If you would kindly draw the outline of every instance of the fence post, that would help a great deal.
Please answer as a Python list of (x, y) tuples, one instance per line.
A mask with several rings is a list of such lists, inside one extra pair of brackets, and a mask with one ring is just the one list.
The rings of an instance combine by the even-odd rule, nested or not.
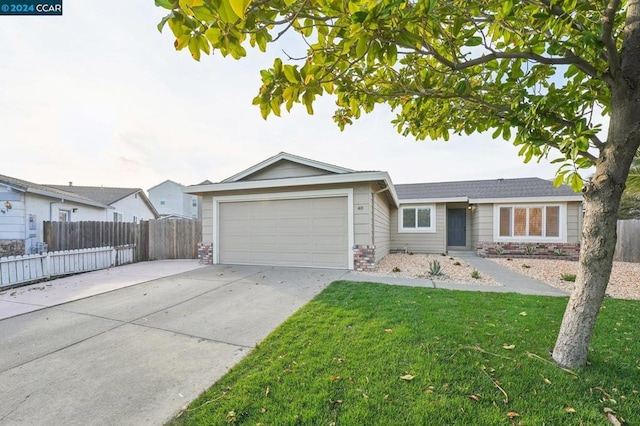
[(51, 278), (51, 261), (50, 252), (48, 251), (44, 253), (43, 264), (43, 272), (46, 278), (49, 279)]

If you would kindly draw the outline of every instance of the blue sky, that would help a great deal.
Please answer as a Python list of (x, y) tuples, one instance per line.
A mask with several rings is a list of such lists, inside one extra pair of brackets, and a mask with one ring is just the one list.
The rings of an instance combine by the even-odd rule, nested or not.
[(341, 132), (331, 120), (333, 100), (327, 97), (315, 105), (315, 115), (309, 117), (302, 106), (289, 113), (263, 120), (257, 107), (250, 104), (260, 85), (259, 69), (269, 67), (281, 50), (272, 47), (268, 53), (250, 52), (249, 58), (239, 61), (219, 55), (202, 57), (200, 64), (192, 59), (187, 51), (175, 52), (169, 28), (161, 35), (155, 27), (165, 11), (154, 6), (153, 0), (124, 1), (65, 0), (63, 17), (0, 16), (0, 174), (42, 183), (136, 187), (147, 189), (167, 179), (193, 185), (207, 179), (218, 181), (282, 151), (358, 170), (388, 170), (394, 183), (502, 178), (533, 176), (552, 178), (556, 167), (547, 163), (525, 165), (517, 155), (517, 148), (502, 140), (492, 140), (489, 134), (455, 138), (449, 141), (418, 141), (398, 135), (391, 125), (392, 114), (384, 107)]

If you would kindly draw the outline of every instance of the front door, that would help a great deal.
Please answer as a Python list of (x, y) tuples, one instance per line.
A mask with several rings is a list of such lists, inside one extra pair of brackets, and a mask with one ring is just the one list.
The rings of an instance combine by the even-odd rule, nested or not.
[(447, 209), (447, 246), (466, 246), (466, 209), (464, 208)]

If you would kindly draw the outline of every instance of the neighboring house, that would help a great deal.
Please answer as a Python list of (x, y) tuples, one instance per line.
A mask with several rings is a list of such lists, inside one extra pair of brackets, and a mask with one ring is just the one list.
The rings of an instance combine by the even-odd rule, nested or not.
[(188, 193), (203, 197), (203, 243), (210, 246), (209, 254), (213, 263), (279, 265), (367, 270), (391, 251), (405, 251), (419, 253), (443, 253), (455, 249), (477, 249), (480, 254), (498, 254), (504, 250), (514, 251), (523, 250), (525, 245), (532, 245), (537, 255), (543, 255), (550, 250), (578, 251), (582, 212), (581, 207), (582, 197), (566, 187), (555, 188), (551, 182), (535, 178), (400, 185), (394, 185), (386, 171), (356, 171), (284, 153), (281, 153), (218, 183), (197, 185), (187, 188)]
[(199, 213), (201, 208), (201, 202), (200, 197), (185, 193), (185, 186), (171, 180), (166, 180), (148, 190), (149, 198), (161, 217), (171, 215), (175, 217), (196, 219), (201, 217)]
[(145, 220), (156, 219), (159, 215), (151, 202), (142, 189), (136, 188), (101, 187), (87, 186), (79, 186), (73, 185), (70, 181), (69, 185), (47, 185), (47, 186), (60, 190), (76, 194), (85, 198), (95, 200), (110, 207), (111, 211), (104, 220), (116, 222), (132, 222), (137, 223), (141, 220)]
[(20, 255), (37, 251), (42, 249), (43, 233), (43, 221), (81, 221), (85, 220), (104, 221), (110, 210), (106, 204), (74, 193), (6, 176), (0, 174), (0, 256)]

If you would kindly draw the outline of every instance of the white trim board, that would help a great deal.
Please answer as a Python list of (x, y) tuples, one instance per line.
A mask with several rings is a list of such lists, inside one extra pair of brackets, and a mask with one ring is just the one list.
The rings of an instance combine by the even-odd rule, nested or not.
[(213, 213), (213, 263), (219, 264), (220, 253), (219, 248), (220, 243), (219, 238), (219, 204), (224, 203), (275, 200), (318, 198), (347, 197), (347, 230), (348, 234), (347, 243), (348, 269), (353, 271), (354, 267), (353, 251), (354, 241), (354, 208), (353, 201), (354, 197), (352, 188), (343, 188), (341, 189), (304, 191), (279, 193), (221, 196), (213, 198), (212, 215)]

